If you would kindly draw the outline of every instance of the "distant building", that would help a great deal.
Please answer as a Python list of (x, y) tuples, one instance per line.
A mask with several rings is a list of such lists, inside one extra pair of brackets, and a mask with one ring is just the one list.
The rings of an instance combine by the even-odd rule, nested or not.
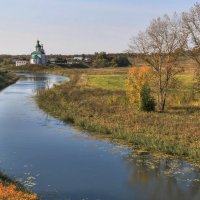
[(48, 63), (52, 64), (56, 64), (57, 60), (56, 58), (49, 58), (48, 61)]
[(92, 63), (93, 62), (91, 58), (87, 57), (84, 59), (85, 64), (86, 63)]
[(28, 64), (28, 61), (23, 60), (21, 61), (16, 61), (16, 66), (22, 66)]
[(43, 45), (40, 45), (40, 43), (38, 40), (36, 46), (36, 51), (32, 52), (31, 57), (30, 64), (46, 64), (47, 62), (47, 60), (45, 52), (43, 48)]
[(83, 61), (84, 59), (84, 57), (82, 56), (77, 56), (72, 59), (79, 61)]
[(49, 64), (66, 64), (66, 60), (63, 58), (55, 57), (57, 58), (49, 58), (48, 61)]
[(67, 64), (70, 65), (74, 64), (75, 62), (72, 60), (67, 60)]

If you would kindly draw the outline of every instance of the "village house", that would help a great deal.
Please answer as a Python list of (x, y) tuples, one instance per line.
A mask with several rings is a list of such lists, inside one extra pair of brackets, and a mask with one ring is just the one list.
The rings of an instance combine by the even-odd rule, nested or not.
[(24, 60), (17, 60), (16, 62), (16, 66), (23, 66), (28, 64), (28, 61)]

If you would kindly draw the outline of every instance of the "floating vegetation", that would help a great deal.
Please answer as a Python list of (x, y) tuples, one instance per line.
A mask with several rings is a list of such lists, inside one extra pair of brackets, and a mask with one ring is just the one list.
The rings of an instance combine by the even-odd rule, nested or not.
[(176, 180), (178, 185), (179, 182), (180, 183), (185, 186), (188, 187), (193, 183), (200, 183), (200, 173), (199, 168), (182, 161), (178, 160), (173, 160), (169, 158), (163, 159), (156, 158), (150, 155), (140, 155), (136, 154), (132, 154), (127, 157), (130, 162), (137, 167), (137, 170), (141, 171), (141, 169), (145, 171), (146, 175), (149, 173), (155, 173), (155, 175), (162, 177), (170, 177)]

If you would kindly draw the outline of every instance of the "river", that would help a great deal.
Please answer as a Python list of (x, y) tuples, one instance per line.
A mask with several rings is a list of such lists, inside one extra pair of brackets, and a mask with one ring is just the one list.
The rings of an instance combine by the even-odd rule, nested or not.
[(138, 156), (130, 149), (126, 147), (111, 143), (110, 141), (96, 139), (86, 132), (78, 130), (50, 116), (39, 109), (34, 99), (34, 96), (38, 90), (46, 89), (67, 79), (62, 76), (48, 75), (18, 74), (23, 75), (17, 83), (10, 86), (0, 92), (0, 168), (7, 174), (15, 178), (41, 196), (41, 199), (48, 200), (136, 200), (200, 200), (200, 171), (195, 167), (183, 161), (165, 160), (157, 160), (148, 155)]

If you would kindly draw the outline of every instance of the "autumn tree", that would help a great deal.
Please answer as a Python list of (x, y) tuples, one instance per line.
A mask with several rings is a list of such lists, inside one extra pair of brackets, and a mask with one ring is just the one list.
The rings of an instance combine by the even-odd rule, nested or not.
[(183, 50), (187, 42), (187, 38), (188, 36), (187, 32), (183, 30), (182, 25), (182, 19), (175, 14), (170, 18), (169, 16), (165, 15), (161, 18), (154, 19), (150, 24), (148, 28), (144, 32), (140, 32), (137, 36), (131, 39), (130, 49), (132, 53), (136, 53), (140, 58), (152, 68), (155, 73), (155, 84), (157, 95), (158, 108), (163, 111), (165, 108), (167, 96), (171, 86), (171, 83), (177, 74), (184, 70), (182, 68), (179, 64), (178, 60), (181, 55), (182, 48)]
[(149, 67), (143, 66), (145, 67), (131, 67), (128, 72), (128, 77), (126, 81), (126, 91), (127, 95), (129, 98), (130, 103), (138, 109), (136, 110), (153, 111), (154, 109), (154, 103), (153, 99), (150, 94), (149, 81), (150, 83), (151, 75), (151, 70)]

